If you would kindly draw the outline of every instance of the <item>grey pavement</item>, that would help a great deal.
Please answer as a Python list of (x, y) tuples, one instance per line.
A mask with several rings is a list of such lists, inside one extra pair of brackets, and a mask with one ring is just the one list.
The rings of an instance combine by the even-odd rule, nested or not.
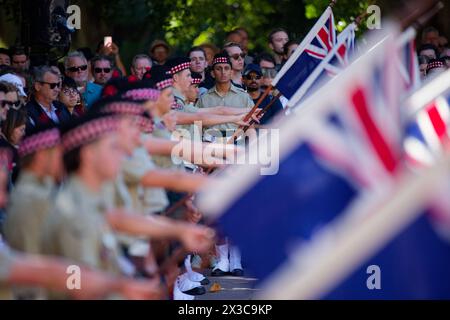
[[(209, 285), (205, 286), (207, 293), (203, 295), (195, 297), (195, 300), (251, 300), (257, 291), (255, 287), (256, 279), (244, 276), (242, 277), (227, 276), (221, 277), (213, 277), (209, 275), (210, 270), (203, 272), (203, 273), (210, 281)], [(210, 292), (209, 290), (213, 283), (218, 282), (221, 286), (221, 290), (217, 292)]]

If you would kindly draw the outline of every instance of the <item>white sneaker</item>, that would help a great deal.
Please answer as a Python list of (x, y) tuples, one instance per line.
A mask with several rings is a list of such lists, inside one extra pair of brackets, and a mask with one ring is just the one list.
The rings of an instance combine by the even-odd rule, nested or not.
[(179, 279), (177, 276), (177, 278), (174, 285), (173, 294), (173, 300), (194, 300), (195, 298), (195, 296), (186, 294), (181, 291), (179, 287)]
[(179, 286), (180, 291), (186, 294), (191, 295), (201, 295), (206, 293), (206, 292), (205, 288), (198, 282), (190, 280), (187, 273), (185, 273), (177, 277), (177, 283)]

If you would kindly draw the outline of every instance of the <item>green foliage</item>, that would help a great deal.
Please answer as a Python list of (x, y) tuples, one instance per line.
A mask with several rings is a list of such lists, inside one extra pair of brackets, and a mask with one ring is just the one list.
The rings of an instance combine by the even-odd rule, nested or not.
[[(128, 63), (134, 54), (147, 52), (150, 43), (155, 39), (164, 39), (180, 53), (186, 52), (192, 45), (198, 45), (204, 42), (211, 42), (219, 46), (223, 44), (226, 33), (237, 27), (243, 27), (248, 30), (250, 38), (249, 49), (258, 51), (267, 49), (267, 36), (273, 28), (283, 27), (289, 31), (291, 38), (301, 40), (329, 3), (328, 0), (169, 0), (162, 1), (151, 0), (71, 0), (71, 4), (79, 5), (82, 13), (82, 29), (76, 32), (73, 38), (73, 47), (89, 46), (94, 50), (97, 43), (106, 35), (113, 35), (114, 41), (120, 45), (122, 58)], [(356, 17), (367, 9), (370, 0), (337, 0), (334, 10), (337, 26), (340, 31)], [(0, 10), (11, 20), (10, 30), (17, 29), (20, 15), (20, 0), (0, 0)], [(0, 37), (4, 38), (6, 30), (0, 30)]]
[[(226, 33), (237, 27), (245, 27), (251, 35), (259, 34), (263, 25), (267, 23), (268, 16), (275, 11), (275, 7), (270, 4), (268, 0), (250, 0), (246, 1), (228, 0), (217, 1), (205, 0), (175, 0), (176, 7), (169, 15), (166, 21), (164, 28), (166, 32), (166, 38), (171, 45), (185, 49), (194, 44), (199, 44), (203, 42), (212, 42), (221, 45)], [(263, 45), (261, 39), (257, 39), (256, 43)]]
[[(375, 1), (372, 0), (337, 0), (333, 8), (333, 11), (337, 28), (340, 32), (349, 24), (353, 21), (360, 15), (366, 12), (367, 7)], [(318, 18), (330, 3), (330, 1), (326, 0), (304, 0), (305, 4), (306, 16), (309, 19)], [(366, 28), (364, 23), (361, 23), (359, 27), (359, 33), (363, 32)]]

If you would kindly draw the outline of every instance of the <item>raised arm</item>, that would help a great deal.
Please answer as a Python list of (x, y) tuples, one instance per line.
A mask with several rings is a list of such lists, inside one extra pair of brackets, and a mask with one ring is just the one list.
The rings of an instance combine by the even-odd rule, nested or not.
[(138, 214), (132, 214), (119, 210), (107, 212), (107, 220), (111, 227), (118, 231), (136, 235), (147, 236), (160, 239), (169, 239), (181, 241), (187, 250), (199, 252), (206, 252), (210, 247), (215, 235), (215, 231), (207, 227), (196, 225), (191, 223), (176, 221), (165, 217), (157, 216), (145, 216)]

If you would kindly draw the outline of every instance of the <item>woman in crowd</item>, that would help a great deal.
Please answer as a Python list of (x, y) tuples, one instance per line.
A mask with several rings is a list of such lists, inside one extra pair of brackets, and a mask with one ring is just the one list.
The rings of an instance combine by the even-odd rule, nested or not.
[(85, 113), (85, 108), (82, 101), (81, 96), (78, 90), (75, 82), (72, 78), (68, 77), (64, 77), (62, 84), (61, 90), (59, 96), (59, 101), (63, 103), (66, 107), (70, 114), (73, 119), (79, 117)]

